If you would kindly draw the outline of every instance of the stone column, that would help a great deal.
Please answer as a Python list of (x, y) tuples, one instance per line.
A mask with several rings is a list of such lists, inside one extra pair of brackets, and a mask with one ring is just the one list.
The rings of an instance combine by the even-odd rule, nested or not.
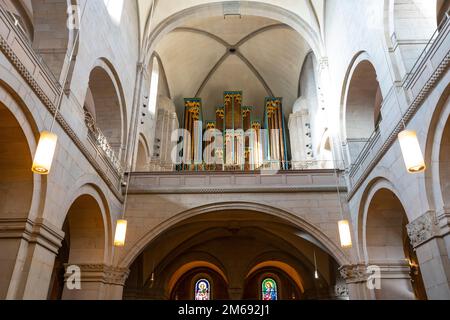
[[(122, 299), (124, 285), (129, 273), (128, 269), (119, 268), (102, 264), (80, 264), (76, 265), (66, 265), (66, 270), (74, 271), (75, 272), (80, 271), (79, 276), (71, 272), (67, 272), (65, 276), (66, 283), (63, 294), (63, 300), (118, 300)], [(80, 285), (78, 288), (74, 288), (74, 281), (80, 281)], [(72, 266), (74, 269), (70, 270)]]
[(342, 266), (339, 270), (343, 279), (344, 279), (347, 285), (348, 289), (348, 295), (350, 300), (373, 300), (375, 297), (373, 293), (369, 289), (367, 285), (368, 274), (367, 270), (367, 266), (363, 264), (356, 264), (350, 265)]
[(0, 257), (0, 262), (2, 266), (2, 271), (0, 274), (0, 298), (14, 300), (25, 299), (42, 300), (47, 299), (50, 281), (53, 270), (54, 259), (61, 245), (61, 242), (64, 237), (64, 233), (47, 221), (40, 219), (33, 221), (29, 219), (0, 219)]
[(448, 225), (446, 221), (446, 214), (441, 214), (437, 219), (435, 211), (428, 211), (420, 217), (409, 224), (407, 227), (408, 234), (412, 245), (417, 254), (425, 287), (427, 292), (428, 299), (433, 300), (446, 300), (450, 299), (450, 265), (448, 244), (449, 240)]
[(228, 289), (229, 297), (232, 300), (241, 300), (243, 296), (243, 288), (239, 287), (231, 287)]
[(388, 261), (386, 262), (374, 262), (372, 267), (374, 268), (370, 273), (373, 278), (378, 277), (377, 272), (379, 272), (380, 282), (379, 281), (380, 287), (373, 289), (376, 300), (415, 300), (416, 298), (412, 287), (410, 274), (411, 270), (410, 265), (405, 261)]

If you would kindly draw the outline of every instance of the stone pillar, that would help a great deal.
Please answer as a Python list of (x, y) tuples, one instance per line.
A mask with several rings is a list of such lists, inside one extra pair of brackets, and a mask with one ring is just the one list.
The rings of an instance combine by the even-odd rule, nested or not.
[(64, 233), (47, 221), (40, 219), (33, 221), (29, 219), (0, 219), (0, 257), (0, 262), (2, 270), (0, 274), (0, 298), (14, 300), (24, 299), (43, 300), (47, 299), (50, 281), (53, 269), (54, 260), (61, 245), (61, 242), (64, 237)]
[[(71, 272), (67, 272), (65, 276), (66, 286), (65, 284), (62, 300), (118, 300), (122, 299), (124, 285), (129, 273), (129, 269), (118, 268), (102, 264), (79, 264), (77, 265), (66, 265), (66, 270), (72, 267), (78, 268), (80, 273), (79, 276)], [(74, 281), (78, 280), (80, 281), (80, 288), (73, 288)]]
[(241, 300), (243, 296), (243, 288), (239, 287), (231, 287), (228, 289), (229, 297), (232, 300)]
[(410, 265), (405, 261), (389, 261), (387, 262), (373, 263), (373, 270), (370, 272), (371, 276), (376, 278), (378, 275), (375, 273), (379, 272), (380, 282), (379, 281), (380, 287), (374, 289), (374, 295), (377, 300), (415, 300), (416, 298), (412, 287), (410, 274), (411, 270)]
[(433, 300), (450, 300), (450, 266), (448, 241), (449, 242), (448, 225), (445, 220), (445, 215), (440, 215), (440, 219), (436, 218), (435, 211), (428, 211), (420, 217), (409, 224), (407, 227), (408, 234), (412, 245), (417, 254), (428, 299)]
[(348, 289), (348, 295), (350, 300), (371, 300), (376, 299), (372, 291), (368, 288), (367, 284), (368, 274), (367, 270), (367, 266), (363, 264), (356, 264), (350, 265), (342, 266), (339, 270), (343, 279), (344, 279), (347, 285)]
[(306, 110), (300, 110), (300, 111), (293, 113), (289, 116), (289, 124), (288, 124), (290, 136), (291, 149), (293, 169), (302, 169), (302, 165), (307, 161), (313, 159), (312, 148), (312, 140), (310, 135), (309, 136), (306, 134), (310, 134), (310, 124), (309, 112)]

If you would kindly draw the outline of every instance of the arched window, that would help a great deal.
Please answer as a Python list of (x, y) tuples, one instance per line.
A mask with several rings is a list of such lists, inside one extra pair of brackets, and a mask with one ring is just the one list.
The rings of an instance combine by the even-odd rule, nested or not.
[(156, 113), (156, 107), (158, 95), (159, 79), (159, 65), (158, 61), (156, 57), (154, 57), (153, 60), (151, 78), (150, 82), (149, 103), (149, 109), (152, 115)]
[(202, 301), (207, 301), (211, 299), (211, 289), (209, 281), (205, 279), (201, 279), (196, 282), (195, 289), (195, 300)]
[(277, 284), (275, 280), (271, 278), (267, 278), (262, 281), (262, 300), (269, 301), (274, 301), (278, 300), (278, 288)]

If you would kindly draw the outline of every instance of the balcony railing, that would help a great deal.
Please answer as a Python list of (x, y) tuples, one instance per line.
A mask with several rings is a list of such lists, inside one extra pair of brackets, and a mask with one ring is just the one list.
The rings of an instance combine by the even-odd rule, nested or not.
[(427, 58), (429, 54), (432, 50), (434, 44), (438, 38), (441, 33), (441, 31), (450, 19), (450, 10), (445, 15), (443, 19), (439, 24), (438, 28), (436, 30), (433, 34), (415, 63), (410, 72), (405, 80), (404, 85), (407, 89), (410, 87), (413, 80), (417, 75), (423, 67), (423, 65), (427, 62)]
[[(445, 17), (417, 60), (410, 73), (403, 85), (404, 89), (408, 92), (411, 102), (407, 110), (403, 116), (403, 120), (407, 125), (420, 108), (428, 95), (447, 69), (450, 59), (449, 55), (450, 31), (450, 17), (448, 12)], [(392, 145), (396, 141), (398, 133), (404, 128), (400, 118), (390, 133), (383, 133), (383, 138), (381, 130), (376, 131), (366, 144), (355, 162), (350, 169), (350, 179), (351, 189), (348, 196), (351, 197), (374, 167), (380, 161), (384, 154)]]
[(190, 165), (183, 164), (175, 166), (175, 172), (228, 172), (270, 172), (277, 171), (281, 172), (292, 171), (321, 170), (325, 169), (329, 170), (331, 169), (340, 168), (342, 164), (336, 161), (320, 160), (309, 160), (307, 161), (265, 161), (259, 165), (253, 165), (247, 164), (243, 165), (209, 164), (204, 163), (200, 164), (188, 164)]
[(100, 150), (102, 150), (107, 159), (117, 172), (122, 175), (124, 171), (120, 160), (117, 156), (115, 151), (109, 143), (108, 140), (96, 124), (95, 120), (91, 113), (85, 110), (85, 122), (88, 129), (89, 136)]

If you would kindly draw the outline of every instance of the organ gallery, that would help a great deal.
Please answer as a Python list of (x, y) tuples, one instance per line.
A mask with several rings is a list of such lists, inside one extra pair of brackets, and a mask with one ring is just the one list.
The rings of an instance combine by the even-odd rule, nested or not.
[(266, 169), (284, 170), (288, 168), (288, 154), (285, 119), (283, 112), (282, 98), (274, 97), (266, 97), (263, 104), (264, 111), (262, 120), (256, 117), (255, 107), (243, 105), (243, 91), (226, 91), (223, 95), (223, 105), (218, 106), (215, 113), (216, 119), (204, 119), (203, 114), (202, 98), (185, 98), (185, 103), (183, 127), (184, 131), (182, 138), (181, 149), (182, 163), (178, 166), (178, 170), (215, 170), (248, 171)]

